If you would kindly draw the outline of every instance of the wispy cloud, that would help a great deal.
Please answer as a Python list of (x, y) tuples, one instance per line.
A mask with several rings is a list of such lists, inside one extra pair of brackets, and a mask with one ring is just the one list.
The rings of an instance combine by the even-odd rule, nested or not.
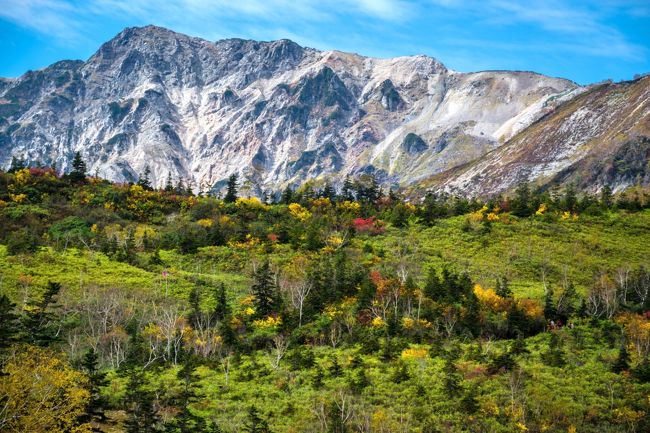
[(0, 18), (47, 37), (48, 43), (82, 57), (123, 27), (151, 24), (167, 27), (180, 32), (213, 40), (229, 37), (264, 39), (290, 38), (304, 45), (327, 49), (334, 48), (372, 55), (385, 56), (427, 53), (470, 70), (486, 66), (492, 68), (536, 68), (536, 64), (525, 65), (532, 58), (552, 57), (567, 64), (574, 58), (608, 62), (609, 67), (616, 62), (626, 63), (631, 67), (647, 69), (649, 42), (644, 40), (647, 30), (631, 32), (623, 26), (629, 22), (641, 29), (650, 16), (650, 3), (645, 0), (450, 0), (128, 0), (0, 0)]
[[(564, 52), (574, 54), (579, 53), (587, 55), (631, 61), (643, 60), (647, 54), (647, 47), (630, 42), (617, 28), (607, 23), (608, 18), (616, 14), (625, 14), (631, 16), (643, 16), (650, 8), (645, 0), (612, 0), (564, 2), (556, 0), (531, 0), (524, 2), (509, 0), (430, 0), (434, 6), (460, 13), (489, 27), (498, 28), (524, 26), (543, 32), (543, 38), (537, 37), (537, 41), (531, 44), (527, 34), (523, 31), (515, 40), (505, 43), (510, 50), (528, 50)], [(488, 45), (493, 41), (482, 36), (478, 39), (458, 38), (457, 43)], [(496, 44), (504, 44), (500, 40)]]
[(321, 23), (336, 20), (340, 15), (360, 19), (367, 18), (397, 23), (407, 18), (413, 9), (413, 4), (402, 0), (318, 0), (310, 2), (291, 0), (181, 0), (172, 2), (145, 0), (0, 0), (0, 17), (49, 36), (67, 41), (82, 36), (84, 32), (92, 31), (92, 23), (101, 18), (134, 20), (163, 25), (175, 25), (188, 29), (192, 28), (202, 36), (215, 33), (211, 28), (227, 27), (251, 21), (262, 22), (272, 28), (291, 25), (298, 28), (307, 23)]

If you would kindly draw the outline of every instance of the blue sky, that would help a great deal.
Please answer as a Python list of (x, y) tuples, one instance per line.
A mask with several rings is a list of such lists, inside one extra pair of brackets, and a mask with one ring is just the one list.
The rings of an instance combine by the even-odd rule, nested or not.
[(301, 44), (321, 49), (336, 49), (381, 57), (418, 54), (426, 54), (437, 58), (450, 68), (462, 71), (493, 69), (531, 70), (549, 75), (568, 78), (583, 84), (609, 79), (631, 79), (635, 74), (650, 72), (650, 0), (559, 1), (555, 0), (295, 0), (127, 0), (0, 0), (0, 76), (15, 77), (30, 69), (39, 69), (61, 59), (86, 59), (103, 43), (125, 27), (153, 24), (210, 40), (237, 37), (265, 40), (289, 38)]

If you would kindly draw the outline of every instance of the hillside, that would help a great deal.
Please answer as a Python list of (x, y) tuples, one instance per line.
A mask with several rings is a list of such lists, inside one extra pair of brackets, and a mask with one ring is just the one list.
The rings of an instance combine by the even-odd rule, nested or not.
[(475, 161), (445, 173), (433, 181), (437, 188), (458, 193), (486, 195), (512, 189), (519, 183), (532, 180), (541, 185), (571, 184), (585, 191), (596, 192), (607, 185), (617, 192), (638, 184), (647, 185), (650, 180), (648, 171), (650, 130), (650, 76), (632, 81), (614, 84), (610, 83), (595, 86), (540, 119), (508, 141), (505, 145)]
[(647, 246), (650, 241), (650, 196), (642, 191), (592, 196), (568, 191), (558, 196), (520, 186), (514, 196), (488, 202), (429, 194), (417, 207), (394, 193), (385, 196), (376, 185), (357, 180), (340, 192), (328, 187), (285, 190), (281, 200), (265, 203), (255, 198), (241, 198), (236, 179), (223, 200), (178, 189), (155, 190), (144, 181), (133, 185), (117, 184), (76, 171), (62, 177), (46, 166), (0, 174), (0, 431), (44, 432), (298, 433), (405, 432), (642, 432), (650, 428), (650, 276)]

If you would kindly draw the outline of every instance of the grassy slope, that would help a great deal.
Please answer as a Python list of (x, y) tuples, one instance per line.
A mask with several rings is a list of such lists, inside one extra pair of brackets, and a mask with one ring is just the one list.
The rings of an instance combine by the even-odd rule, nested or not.
[[(584, 291), (589, 285), (593, 274), (601, 270), (612, 270), (624, 264), (647, 264), (650, 241), (650, 211), (630, 215), (616, 213), (597, 218), (582, 216), (576, 221), (512, 220), (509, 224), (495, 223), (490, 234), (480, 234), (478, 230), (464, 231), (465, 217), (447, 219), (430, 228), (418, 226), (402, 230), (392, 228), (383, 236), (353, 239), (353, 247), (372, 245), (374, 253), (366, 254), (366, 260), (375, 261), (382, 255), (384, 265), (395, 264), (394, 245), (406, 241), (416, 253), (423, 268), (448, 264), (461, 269), (467, 268), (475, 281), (492, 286), (497, 275), (507, 274), (517, 296), (540, 298), (543, 293), (539, 267), (546, 266), (550, 284), (558, 284), (564, 272)], [(199, 368), (202, 398), (192, 408), (218, 422), (229, 431), (238, 431), (245, 420), (246, 409), (253, 403), (268, 417), (274, 432), (300, 431), (302, 426), (314, 426), (318, 422), (315, 412), (320, 398), (332, 401), (356, 373), (348, 365), (359, 347), (343, 348), (317, 347), (316, 363), (324, 372), (323, 387), (313, 387), (314, 367), (292, 371), (285, 360), (278, 370), (273, 370), (265, 351), (243, 356), (232, 368), (228, 386), (223, 372), (218, 366)], [(636, 398), (630, 392), (648, 393), (647, 384), (631, 390), (608, 369), (616, 354), (616, 347), (605, 343), (597, 328), (579, 325), (573, 330), (563, 330), (568, 365), (563, 368), (548, 367), (541, 362), (539, 355), (547, 349), (549, 335), (544, 333), (526, 340), (531, 354), (517, 357), (528, 376), (525, 386), (530, 397), (528, 405), (540, 410), (539, 419), (553, 418), (557, 413), (575, 422), (609, 410), (613, 399), (615, 405), (624, 398)], [(445, 395), (443, 360), (436, 356), (406, 361), (411, 378), (399, 384), (392, 380), (397, 364), (382, 361), (377, 354), (362, 354), (363, 368), (371, 384), (351, 399), (361, 405), (364, 413), (404, 431), (418, 431), (410, 428), (429, 416), (445, 418), (459, 431), (467, 425), (455, 410), (456, 404)], [(0, 246), (1, 288), (19, 300), (23, 293), (42, 287), (49, 280), (61, 281), (71, 291), (83, 284), (147, 291), (165, 289), (160, 277), (161, 267), (145, 269), (111, 261), (101, 254), (70, 250), (60, 253), (47, 248), (32, 256), (8, 257), (4, 246)], [(185, 299), (195, 277), (214, 282), (225, 281), (233, 293), (241, 297), (248, 287), (248, 262), (260, 252), (224, 247), (209, 247), (192, 256), (184, 256), (172, 251), (160, 252), (170, 274), (170, 294)], [(462, 345), (462, 356), (458, 362), (465, 390), (477, 385), (480, 390), (477, 399), (481, 414), (493, 413), (490, 431), (519, 431), (495, 412), (507, 412), (509, 400), (507, 375), (485, 375), (486, 358), (478, 360), (469, 355), (476, 342)], [(151, 386), (163, 394), (178, 389), (177, 367), (150, 372)], [(112, 375), (113, 379), (106, 395), (116, 401), (124, 393), (125, 379)], [(486, 357), (503, 352), (509, 342), (496, 341), (478, 350)], [(272, 257), (275, 262), (285, 261), (296, 253), (281, 245)], [(335, 356), (344, 370), (342, 377), (331, 377), (328, 370)], [(30, 276), (29, 287), (23, 289), (26, 275)]]
[[(621, 266), (647, 264), (650, 241), (650, 210), (634, 214), (612, 213), (599, 217), (580, 216), (578, 221), (560, 221), (546, 222), (541, 219), (512, 220), (508, 223), (494, 222), (491, 234), (480, 234), (478, 230), (462, 231), (466, 216), (441, 220), (435, 227), (425, 228), (418, 226), (401, 230), (392, 228), (383, 236), (353, 239), (352, 246), (361, 247), (368, 242), (373, 248), (374, 254), (384, 256), (383, 263), (390, 265), (395, 262), (394, 252), (396, 244), (406, 239), (416, 258), (416, 274), (423, 278), (425, 268), (449, 265), (460, 270), (467, 269), (474, 280), (486, 286), (493, 287), (497, 276), (507, 276), (516, 295), (522, 297), (541, 298), (543, 294), (542, 269), (545, 269), (547, 285), (559, 285), (566, 274), (580, 290), (585, 290), (598, 271), (613, 271)], [(48, 280), (59, 281), (70, 289), (85, 285), (125, 288), (135, 290), (165, 290), (161, 272), (163, 268), (169, 271), (169, 292), (183, 299), (192, 285), (192, 279), (200, 278), (212, 283), (224, 282), (235, 293), (242, 295), (247, 288), (250, 263), (260, 252), (224, 247), (210, 247), (202, 249), (195, 255), (181, 255), (173, 251), (161, 251), (161, 257), (166, 265), (144, 269), (110, 260), (100, 253), (81, 252), (73, 249), (63, 252), (45, 249), (32, 256), (7, 256), (5, 247), (0, 245), (0, 275), (2, 279), (2, 289), (17, 298), (24, 285), (26, 274), (30, 287), (43, 287)], [(272, 259), (277, 262), (284, 262), (296, 254), (284, 245), (274, 249)], [(377, 261), (378, 257), (368, 256), (369, 260)]]

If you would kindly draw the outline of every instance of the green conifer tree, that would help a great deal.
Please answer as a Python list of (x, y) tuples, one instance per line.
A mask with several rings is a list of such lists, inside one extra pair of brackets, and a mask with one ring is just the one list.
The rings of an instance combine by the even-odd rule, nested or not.
[(277, 292), (277, 288), (271, 271), (269, 262), (265, 261), (257, 269), (253, 276), (253, 284), (251, 287), (251, 291), (255, 298), (255, 312), (256, 316), (262, 318), (278, 312), (279, 306), (279, 298)]
[(227, 203), (234, 203), (238, 198), (237, 194), (238, 190), (238, 174), (232, 174), (228, 180), (227, 187), (227, 191), (224, 200)]
[(81, 183), (86, 180), (86, 176), (87, 168), (86, 164), (82, 158), (80, 152), (77, 151), (74, 156), (72, 164), (73, 170), (69, 174), (69, 178), (72, 183)]

